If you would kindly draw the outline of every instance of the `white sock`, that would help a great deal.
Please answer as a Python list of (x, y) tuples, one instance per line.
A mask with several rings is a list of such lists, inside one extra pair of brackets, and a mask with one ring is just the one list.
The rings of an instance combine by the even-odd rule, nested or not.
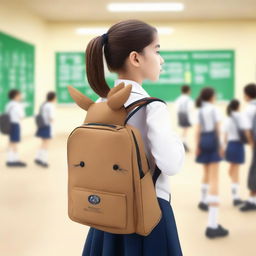
[(15, 152), (11, 150), (8, 150), (7, 155), (7, 162), (14, 162), (15, 160)]
[(209, 188), (209, 185), (207, 184), (202, 184), (201, 187), (201, 202), (206, 203), (207, 203), (207, 196)]
[(19, 156), (18, 152), (14, 152), (14, 161), (19, 161)]
[(44, 149), (42, 149), (42, 156), (41, 160), (45, 163), (48, 163), (48, 151)]
[(231, 187), (232, 199), (235, 200), (240, 199), (239, 195), (238, 194), (239, 188), (239, 184), (237, 183), (233, 183), (232, 185), (231, 183)]
[(249, 197), (248, 201), (253, 204), (256, 204), (256, 196), (253, 196)]
[(37, 160), (41, 160), (42, 162), (42, 149), (39, 149), (36, 154), (35, 160), (36, 159)]
[(216, 206), (210, 206), (209, 209), (208, 221), (208, 225), (207, 225), (208, 227), (216, 229), (218, 226), (218, 207)]

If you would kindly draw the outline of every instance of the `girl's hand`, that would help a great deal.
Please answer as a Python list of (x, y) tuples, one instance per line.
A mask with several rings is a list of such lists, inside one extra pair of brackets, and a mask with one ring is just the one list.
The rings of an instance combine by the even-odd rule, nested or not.
[(219, 150), (219, 153), (222, 158), (226, 157), (225, 156), (225, 150), (222, 146)]
[(197, 157), (201, 152), (200, 148), (198, 147), (197, 147), (195, 152), (196, 154)]

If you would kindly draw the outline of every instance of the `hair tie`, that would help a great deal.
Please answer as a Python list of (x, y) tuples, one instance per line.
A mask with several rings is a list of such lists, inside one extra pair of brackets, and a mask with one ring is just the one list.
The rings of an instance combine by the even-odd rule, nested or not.
[(108, 44), (108, 35), (109, 34), (105, 33), (101, 36), (102, 38), (102, 42), (104, 46), (107, 42)]

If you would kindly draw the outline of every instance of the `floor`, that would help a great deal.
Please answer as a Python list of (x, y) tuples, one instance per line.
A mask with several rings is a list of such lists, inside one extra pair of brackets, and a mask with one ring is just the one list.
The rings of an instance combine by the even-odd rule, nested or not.
[[(0, 256), (77, 256), (81, 253), (88, 228), (69, 220), (67, 214), (67, 177), (66, 154), (66, 143), (67, 135), (57, 135), (51, 145), (50, 160), (51, 165), (49, 169), (43, 169), (34, 165), (33, 160), (38, 143), (37, 138), (24, 138), (20, 146), (21, 157), (28, 162), (28, 167), (24, 169), (6, 169), (5, 164), (5, 153), (6, 137), (0, 136), (0, 248)], [(199, 211), (197, 207), (202, 170), (200, 165), (194, 164), (194, 152), (187, 155), (185, 164), (182, 171), (178, 175), (171, 177), (172, 195), (172, 204), (174, 209), (184, 256), (252, 256), (256, 255), (255, 239), (256, 235), (256, 213), (241, 213), (231, 205), (230, 182), (228, 176), (226, 163), (221, 163), (221, 182), (220, 186), (221, 194), (220, 222), (229, 229), (231, 234), (227, 239), (209, 240), (204, 237), (204, 231), (207, 219), (207, 214)], [(248, 163), (241, 168), (241, 195), (246, 199), (247, 193), (245, 184), (248, 167)], [(250, 159), (250, 153), (247, 148), (247, 163)]]

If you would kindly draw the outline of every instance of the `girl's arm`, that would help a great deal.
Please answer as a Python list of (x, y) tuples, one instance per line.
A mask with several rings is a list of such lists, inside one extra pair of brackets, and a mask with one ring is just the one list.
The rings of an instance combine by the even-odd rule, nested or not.
[(183, 144), (179, 137), (173, 133), (171, 126), (170, 114), (166, 105), (160, 102), (153, 102), (146, 107), (146, 124), (148, 129), (147, 132), (147, 136), (152, 156), (154, 157), (155, 163), (162, 172), (168, 175), (173, 175), (180, 171), (184, 160), (185, 152)]
[(200, 139), (201, 128), (199, 124), (196, 124), (195, 127), (195, 138), (196, 152), (196, 156), (199, 155), (200, 151), (199, 145)]

